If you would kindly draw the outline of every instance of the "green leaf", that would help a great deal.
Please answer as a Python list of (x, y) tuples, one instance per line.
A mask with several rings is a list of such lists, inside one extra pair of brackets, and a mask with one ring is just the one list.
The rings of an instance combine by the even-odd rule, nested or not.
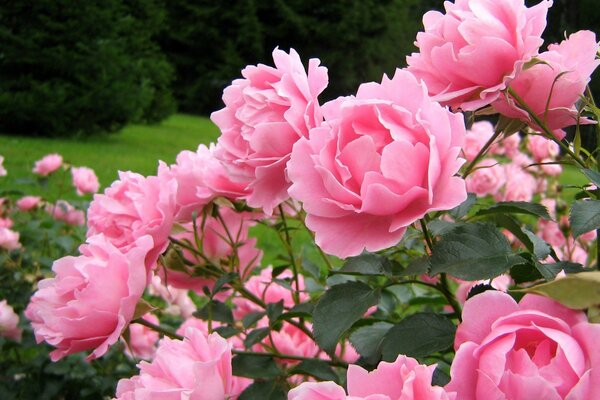
[(215, 327), (214, 331), (224, 338), (229, 338), (233, 336), (241, 334), (240, 333), (240, 331), (234, 327), (230, 326), (221, 326), (216, 328)]
[(431, 274), (446, 273), (463, 280), (476, 280), (489, 279), (500, 275), (515, 265), (523, 262), (523, 258), (513, 253), (507, 238), (491, 224), (477, 223), (475, 224), (466, 224), (458, 227), (446, 235), (434, 246), (430, 260)]
[(340, 273), (352, 275), (380, 275), (391, 276), (392, 268), (391, 261), (386, 258), (376, 254), (366, 253), (359, 256), (349, 258), (337, 273)]
[(520, 292), (533, 293), (549, 297), (572, 309), (585, 309), (600, 304), (600, 271), (594, 271), (592, 272), (584, 272), (568, 275), (565, 277), (546, 283), (534, 286), (530, 288), (518, 290)]
[(266, 337), (268, 336), (270, 329), (271, 328), (258, 328), (254, 330), (250, 332), (249, 332), (244, 340), (244, 345), (246, 348), (250, 348), (255, 344), (261, 341)]
[(214, 321), (218, 321), (233, 324), (234, 321), (231, 309), (225, 304), (216, 300), (211, 300), (201, 309), (195, 312), (193, 315), (204, 320), (210, 319)]
[(326, 361), (317, 359), (310, 360), (304, 360), (290, 370), (290, 374), (299, 374), (308, 375), (316, 378), (322, 381), (333, 381), (339, 383), (339, 377), (333, 370)]
[(142, 317), (149, 312), (150, 312), (157, 309), (151, 304), (142, 298), (141, 298), (136, 305), (134, 313), (132, 320), (134, 320)]
[(456, 220), (461, 218), (466, 215), (477, 202), (477, 196), (473, 193), (467, 193), (467, 199), (462, 203), (460, 205), (449, 211), (450, 215)]
[(447, 318), (441, 315), (432, 313), (417, 313), (405, 318), (388, 331), (383, 340), (381, 348), (384, 361), (395, 361), (398, 355), (402, 354), (412, 357), (423, 357), (439, 351), (444, 351), (452, 346), (456, 329), (453, 323)]
[(569, 221), (572, 229), (573, 235), (575, 238), (584, 233), (600, 228), (600, 200), (587, 200), (583, 201), (575, 201), (571, 208), (571, 212), (569, 216)]
[(430, 222), (427, 226), (430, 233), (434, 236), (440, 236), (445, 234), (460, 226), (464, 224), (462, 222), (456, 223), (439, 219)]
[(274, 378), (282, 375), (282, 371), (278, 367), (271, 355), (237, 354), (232, 360), (232, 367), (233, 375), (246, 377), (251, 379), (270, 378)]
[(530, 241), (531, 245), (531, 249), (528, 245), (527, 247), (539, 260), (543, 260), (549, 256), (552, 250), (549, 244), (539, 237), (532, 232), (524, 228), (523, 231)]
[(432, 385), (437, 386), (441, 386), (441, 387), (445, 386), (449, 383), (451, 379), (450, 376), (438, 367), (435, 368), (432, 378)]
[(277, 321), (277, 320), (282, 313), (284, 308), (283, 301), (283, 300), (278, 301), (280, 302), (272, 303), (268, 303), (266, 308), (266, 312), (270, 322), (272, 324)]
[(267, 381), (257, 381), (248, 386), (240, 395), (238, 398), (240, 400), (285, 400), (287, 396), (285, 391), (278, 382), (273, 380)]
[(600, 172), (599, 172), (589, 169), (582, 168), (581, 170), (590, 181), (598, 187), (600, 187)]
[(238, 278), (238, 274), (234, 273), (227, 273), (220, 276), (215, 283), (215, 284), (212, 291), (215, 295), (223, 286), (232, 282), (237, 278)]
[(544, 278), (549, 281), (553, 280), (559, 272), (563, 271), (566, 273), (572, 273), (583, 272), (583, 267), (581, 264), (565, 261), (561, 261), (554, 263), (547, 263), (545, 264), (537, 262), (535, 265), (538, 270)]
[(358, 353), (370, 363), (375, 363), (381, 358), (381, 345), (386, 334), (394, 325), (386, 322), (377, 322), (371, 325), (361, 327), (357, 329), (350, 335), (349, 340)]
[(514, 201), (510, 202), (500, 202), (486, 209), (482, 209), (477, 212), (476, 216), (501, 213), (499, 214), (529, 214), (547, 220), (552, 220), (545, 206), (538, 204), (520, 201)]
[(418, 258), (412, 260), (405, 269), (395, 275), (401, 276), (420, 275), (428, 273), (430, 267), (429, 260), (427, 256), (422, 257)]
[(244, 328), (247, 328), (253, 325), (266, 315), (266, 313), (264, 312), (253, 312), (246, 315), (242, 318), (242, 323)]
[(320, 298), (315, 307), (313, 315), (313, 330), (317, 344), (328, 353), (332, 354), (340, 337), (358, 320), (364, 315), (368, 308), (378, 303), (379, 297), (379, 291), (371, 288), (365, 284), (360, 282), (347, 282), (332, 287)]
[(278, 317), (277, 321), (285, 320), (289, 320), (293, 318), (302, 317), (312, 317), (312, 313), (314, 309), (314, 305), (310, 303), (300, 303), (291, 308), (289, 312), (283, 313)]

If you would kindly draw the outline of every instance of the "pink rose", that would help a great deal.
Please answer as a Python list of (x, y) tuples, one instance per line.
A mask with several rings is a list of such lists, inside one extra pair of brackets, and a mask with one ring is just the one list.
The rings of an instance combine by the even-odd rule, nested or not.
[(310, 129), (319, 125), (322, 119), (317, 97), (326, 87), (328, 82), (327, 69), (319, 66), (319, 59), (310, 59), (307, 74), (298, 54), (292, 48), (289, 55), (276, 48), (273, 52), (275, 68), (260, 64), (256, 66), (248, 66), (242, 72), (244, 79), (237, 79), (224, 91), (223, 98), (225, 108), (212, 114), (211, 119), (220, 129), (222, 134), (218, 141), (217, 157), (222, 160), (234, 180), (245, 183), (251, 192), (246, 199), (249, 206), (263, 208), (265, 212), (270, 215), (275, 207), (289, 197), (287, 191), (289, 183), (286, 177), (286, 164), (289, 159), (292, 147), (300, 138), (307, 137)]
[(55, 205), (47, 203), (45, 209), (47, 213), (51, 215), (55, 219), (64, 222), (69, 225), (80, 226), (85, 224), (85, 214), (83, 211), (75, 209), (71, 204), (64, 200), (58, 200)]
[(55, 154), (49, 154), (45, 156), (40, 160), (36, 161), (34, 167), (32, 171), (33, 173), (38, 174), (42, 176), (46, 176), (56, 171), (62, 166), (63, 160), (62, 156), (58, 154), (54, 153)]
[(6, 176), (7, 174), (7, 170), (3, 167), (4, 157), (0, 155), (0, 177), (2, 176)]
[(162, 163), (159, 167), (159, 177), (166, 176), (174, 178), (177, 182), (177, 190), (176, 199), (177, 209), (176, 220), (186, 222), (191, 220), (192, 212), (196, 211), (199, 215), (203, 207), (216, 197), (224, 197), (234, 200), (242, 198), (250, 193), (245, 188), (245, 184), (232, 181), (223, 165), (215, 156), (216, 147), (213, 143), (209, 147), (200, 144), (196, 152), (184, 150), (177, 155), (176, 163), (168, 167)]
[(17, 200), (16, 204), (19, 210), (24, 212), (29, 211), (35, 208), (39, 205), (41, 201), (41, 197), (37, 196), (25, 196), (18, 200)]
[(504, 174), (506, 178), (506, 181), (503, 194), (499, 193), (495, 196), (498, 201), (531, 201), (536, 190), (537, 186), (536, 179), (530, 174), (522, 169), (522, 167), (514, 163), (509, 164), (504, 164)]
[(22, 334), (22, 330), (18, 326), (19, 321), (19, 317), (14, 311), (13, 307), (8, 304), (6, 300), (2, 300), (0, 303), (0, 336), (6, 337), (19, 342), (21, 341)]
[(491, 146), (490, 153), (498, 155), (503, 155), (509, 158), (512, 158), (521, 154), (519, 148), (521, 141), (521, 139), (518, 133), (516, 133), (509, 136), (505, 137), (500, 141), (495, 143)]
[[(275, 348), (283, 354), (313, 358), (317, 356), (320, 351), (318, 346), (303, 330), (285, 321), (279, 331), (272, 330), (269, 336), (264, 339), (261, 344), (255, 345), (255, 350), (260, 351), (264, 351), (263, 344), (266, 345), (266, 349)], [(294, 365), (300, 361), (289, 359), (280, 359), (275, 360), (287, 365)], [(308, 329), (312, 328), (308, 323)]]
[[(200, 330), (203, 334), (207, 335), (210, 333), (209, 330), (208, 322), (204, 320), (193, 317), (190, 317), (186, 319), (176, 331), (177, 334), (184, 336), (186, 331), (190, 328)], [(235, 335), (227, 338), (227, 342), (231, 343), (233, 349), (242, 350), (246, 350), (241, 335)], [(212, 321), (211, 326), (212, 330), (220, 327), (226, 325), (218, 321)]]
[(600, 324), (590, 324), (583, 312), (571, 310), (550, 299), (535, 295), (527, 295), (518, 303), (505, 293), (494, 291), (487, 291), (473, 297), (465, 303), (462, 322), (457, 329), (455, 341), (456, 354), (451, 369), (451, 382), (446, 386), (447, 390), (456, 391), (458, 399), (471, 400), (506, 399), (583, 400), (600, 399), (600, 348), (596, 345), (600, 334)]
[(535, 135), (531, 134), (527, 136), (527, 148), (533, 157), (536, 162), (541, 162), (546, 159), (553, 159), (558, 156), (560, 152), (560, 148), (558, 144), (540, 135)]
[(341, 257), (358, 255), (365, 249), (375, 251), (395, 245), (402, 237), (407, 227), (430, 211), (451, 209), (466, 199), (465, 181), (455, 175), (464, 161), (458, 157), (465, 134), (465, 129), (462, 115), (451, 113), (428, 97), (425, 86), (407, 71), (397, 70), (393, 78), (384, 77), (381, 84), (373, 83), (361, 84), (355, 97), (342, 98), (324, 105), (326, 123), (310, 131), (310, 139), (302, 138), (294, 146), (288, 168), (288, 175), (293, 184), (289, 190), (291, 197), (302, 202), (307, 213), (306, 226), (316, 234), (316, 242), (325, 252)]
[(457, 398), (455, 393), (449, 392), (438, 386), (432, 386), (431, 381), (436, 365), (429, 366), (420, 364), (415, 359), (400, 355), (394, 363), (380, 362), (377, 368), (370, 372), (357, 365), (349, 365), (347, 375), (348, 397), (343, 388), (332, 382), (304, 383), (293, 389), (288, 394), (288, 400), (415, 400), (453, 400)]
[[(222, 220), (208, 215), (204, 222), (204, 227), (198, 234), (202, 244), (201, 253), (211, 262), (216, 265), (223, 266), (227, 271), (239, 273), (242, 280), (248, 278), (253, 269), (260, 263), (263, 254), (256, 246), (256, 238), (249, 238), (249, 228), (255, 225), (254, 218), (258, 217), (256, 213), (238, 212), (226, 207), (220, 207), (219, 212)], [(173, 287), (193, 290), (199, 293), (203, 293), (203, 287), (212, 288), (216, 279), (206, 273), (206, 259), (184, 248), (181, 251), (184, 258), (191, 265), (182, 265), (178, 263), (177, 268), (170, 268), (166, 265), (167, 270), (160, 268), (157, 273), (163, 278), (166, 272), (168, 283)], [(172, 236), (176, 239), (196, 247), (192, 223), (182, 225), (187, 231)], [(236, 260), (236, 267), (232, 268), (229, 262), (232, 258)], [(197, 226), (201, 226), (202, 216), (197, 219)]]
[(88, 237), (87, 243), (80, 246), (80, 257), (68, 256), (55, 261), (53, 267), (56, 276), (39, 282), (37, 292), (33, 295), (24, 315), (30, 320), (38, 343), (44, 340), (56, 348), (50, 355), (52, 360), (56, 361), (69, 354), (87, 350), (93, 350), (87, 360), (97, 358), (105, 354), (109, 347), (117, 341), (133, 317), (136, 306), (142, 295), (146, 284), (146, 271), (144, 267), (144, 259), (153, 246), (151, 236), (142, 236), (126, 251), (119, 250), (103, 235)]
[(86, 167), (71, 167), (72, 181), (75, 188), (76, 188), (77, 194), (81, 196), (87, 193), (96, 193), (99, 189), (99, 182), (97, 177), (93, 169)]
[(503, 166), (499, 164), (496, 160), (489, 158), (491, 159), (485, 159), (478, 164), (477, 169), (472, 172), (466, 179), (467, 192), (475, 193), (479, 198), (487, 195), (495, 195), (506, 182), (505, 172)]
[(546, 25), (546, 13), (552, 2), (545, 0), (530, 8), (526, 8), (524, 0), (456, 0), (455, 3), (444, 1), (445, 14), (435, 11), (428, 11), (423, 18), (425, 32), (419, 32), (415, 43), (420, 52), (407, 57), (408, 70), (425, 82), (432, 97), (443, 104), (469, 111), (488, 105), (500, 96), (501, 92), (522, 68), (524, 64), (537, 54), (539, 48), (543, 41), (541, 35)]
[[(584, 91), (592, 73), (600, 63), (596, 58), (598, 46), (594, 32), (589, 31), (578, 31), (559, 44), (553, 44), (548, 47), (548, 51), (541, 53), (537, 58), (543, 62), (519, 73), (509, 85), (524, 101), (555, 135), (560, 140), (566, 135), (562, 128), (577, 124), (578, 118), (578, 113), (576, 105)], [(516, 101), (508, 95), (499, 97), (492, 105), (496, 111), (508, 117), (522, 120), (530, 125), (535, 131), (541, 131), (540, 127), (529, 117), (528, 113), (517, 105)], [(594, 122), (585, 118), (579, 118), (579, 124), (586, 124)]]
[(22, 246), (19, 242), (20, 234), (8, 228), (4, 227), (0, 227), (0, 248), (5, 249), (10, 251), (18, 249)]
[(113, 182), (111, 186), (105, 189), (104, 194), (95, 194), (88, 210), (88, 237), (100, 233), (104, 234), (117, 248), (125, 249), (142, 236), (149, 235), (153, 237), (154, 247), (148, 254), (146, 261), (146, 266), (148, 270), (154, 267), (157, 259), (166, 249), (168, 245), (168, 238), (171, 232), (175, 208), (175, 196), (178, 184), (173, 179), (163, 180), (155, 176), (144, 177), (136, 173), (119, 171), (119, 180)]
[(158, 276), (153, 276), (148, 291), (151, 295), (162, 297), (167, 304), (167, 306), (164, 312), (171, 315), (180, 315), (184, 318), (190, 318), (197, 309), (197, 308), (189, 295), (188, 290), (175, 288), (169, 285), (164, 285), (160, 277)]
[[(213, 400), (236, 399), (243, 389), (245, 385), (240, 385), (232, 375), (231, 356), (231, 347), (229, 343), (215, 332), (207, 336), (199, 330), (191, 328), (186, 331), (183, 341), (164, 338), (159, 344), (155, 357), (151, 363), (144, 361), (138, 364), (141, 373), (133, 378), (120, 380), (117, 387), (116, 396), (117, 400), (130, 400), (143, 398), (164, 399), (180, 399)], [(250, 380), (244, 379), (247, 385)]]
[(0, 217), (0, 228), (12, 228), (14, 224), (14, 222), (11, 218), (7, 217)]
[(487, 141), (494, 135), (494, 127), (491, 122), (482, 119), (482, 121), (474, 122), (471, 129), (467, 130), (466, 132), (463, 149), (464, 158), (468, 161), (473, 161), (479, 152), (484, 146)]
[[(143, 325), (136, 323), (129, 324), (129, 330), (128, 341), (125, 345), (125, 353), (132, 358), (138, 358), (148, 360), (153, 358), (156, 350), (156, 344), (159, 339), (159, 333)], [(146, 314), (141, 318), (156, 325), (159, 325), (159, 320), (154, 314)]]

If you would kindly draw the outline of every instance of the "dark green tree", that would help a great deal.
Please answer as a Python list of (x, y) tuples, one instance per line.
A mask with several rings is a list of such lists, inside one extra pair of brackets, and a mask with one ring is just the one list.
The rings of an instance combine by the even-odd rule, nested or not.
[(43, 0), (33, 2), (16, 0), (0, 3), (0, 130), (4, 133), (56, 136), (81, 135), (104, 131), (115, 131), (128, 122), (145, 120), (152, 121), (160, 119), (173, 111), (173, 102), (170, 97), (169, 84), (172, 77), (171, 67), (152, 40), (162, 27), (163, 6), (160, 0), (105, 0), (101, 1)]

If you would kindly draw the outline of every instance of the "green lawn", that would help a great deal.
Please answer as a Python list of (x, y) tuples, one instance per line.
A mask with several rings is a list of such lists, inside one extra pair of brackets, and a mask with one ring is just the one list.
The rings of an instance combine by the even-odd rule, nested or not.
[[(207, 118), (180, 114), (176, 114), (159, 124), (153, 125), (131, 125), (116, 134), (76, 140), (62, 139), (32, 138), (0, 135), (0, 154), (5, 157), (4, 165), (8, 172), (8, 176), (0, 179), (0, 191), (8, 189), (17, 189), (24, 192), (35, 194), (43, 193), (38, 185), (25, 179), (35, 177), (31, 172), (34, 162), (46, 154), (56, 152), (61, 154), (67, 162), (77, 166), (88, 166), (95, 170), (103, 188), (116, 179), (118, 170), (130, 170), (146, 175), (155, 174), (159, 159), (172, 164), (177, 154), (184, 149), (195, 150), (199, 144), (215, 141), (218, 136), (218, 128)], [(63, 197), (74, 198), (75, 194), (70, 191)]]

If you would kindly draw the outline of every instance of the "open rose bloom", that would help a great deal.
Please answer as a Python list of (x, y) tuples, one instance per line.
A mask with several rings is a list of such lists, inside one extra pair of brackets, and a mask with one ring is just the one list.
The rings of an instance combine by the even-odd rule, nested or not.
[(546, 13), (552, 2), (545, 0), (530, 8), (525, 7), (524, 0), (457, 0), (453, 3), (449, 1), (444, 2), (445, 14), (435, 11), (428, 11), (423, 18), (425, 31), (418, 34), (415, 44), (419, 47), (419, 52), (407, 57), (408, 70), (426, 83), (430, 94), (437, 101), (454, 109), (473, 110), (486, 106), (499, 97), (500, 93), (531, 58), (536, 55), (542, 42), (541, 35), (546, 25)]
[(402, 237), (407, 227), (430, 211), (451, 209), (466, 199), (465, 181), (455, 176), (464, 160), (459, 157), (465, 134), (465, 128), (462, 115), (452, 113), (429, 98), (426, 87), (407, 71), (397, 70), (392, 79), (384, 77), (381, 84), (373, 83), (361, 85), (355, 97), (342, 98), (324, 105), (326, 121), (322, 126), (312, 129), (309, 138), (301, 138), (294, 147), (288, 167), (288, 175), (293, 184), (288, 191), (293, 199), (301, 201), (307, 213), (306, 226), (316, 233), (316, 242), (325, 252), (341, 257), (359, 255), (363, 250), (376, 251), (395, 245)]
[(83, 195), (87, 193), (96, 193), (98, 190), (100, 185), (97, 177), (93, 169), (86, 167), (71, 167), (72, 178), (73, 184), (76, 189), (78, 195)]
[(45, 156), (40, 160), (36, 161), (32, 172), (39, 175), (43, 176), (47, 176), (56, 171), (61, 167), (63, 163), (63, 159), (61, 155), (55, 153), (53, 154), (49, 154)]

